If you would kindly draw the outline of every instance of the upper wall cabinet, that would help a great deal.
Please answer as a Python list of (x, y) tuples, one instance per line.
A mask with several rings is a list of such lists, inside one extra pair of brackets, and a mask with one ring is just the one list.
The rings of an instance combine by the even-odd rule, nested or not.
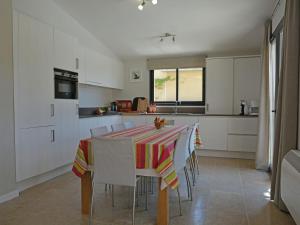
[(77, 57), (78, 51), (78, 39), (70, 35), (59, 30), (55, 29), (54, 32), (54, 66), (57, 68), (66, 70), (71, 71), (77, 71), (79, 62), (78, 55)]
[(92, 85), (106, 87), (111, 88), (122, 89), (124, 84), (123, 75), (123, 64), (115, 59), (112, 58), (99, 53), (99, 52), (89, 49), (84, 49), (84, 55), (85, 79), (84, 83)]
[(53, 100), (54, 100), (53, 58), (53, 29), (50, 25), (45, 24), (25, 15), (14, 13), (14, 49), (15, 93), (16, 126), (20, 128), (26, 128), (40, 126), (47, 126), (53, 124), (55, 112)]
[(236, 114), (240, 113), (240, 101), (245, 100), (249, 103), (254, 100), (257, 104), (259, 103), (260, 95), (261, 72), (261, 57), (242, 57), (240, 58), (235, 58), (234, 61), (234, 113)]
[(212, 58), (207, 60), (207, 64), (206, 87), (206, 101), (207, 105), (206, 112), (208, 114), (232, 114), (233, 110), (233, 58)]

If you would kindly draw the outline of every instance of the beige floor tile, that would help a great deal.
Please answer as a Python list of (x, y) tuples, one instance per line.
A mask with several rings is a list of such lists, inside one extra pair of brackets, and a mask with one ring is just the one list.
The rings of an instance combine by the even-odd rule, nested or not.
[[(176, 191), (170, 191), (170, 225), (295, 225), (290, 215), (280, 211), (268, 198), (268, 191), (270, 187), (270, 179), (268, 174), (255, 170), (254, 160), (246, 160), (205, 157), (199, 157), (199, 173), (196, 184), (193, 188), (193, 201), (188, 201), (184, 173), (180, 173), (182, 208), (183, 216), (179, 216), (179, 205)], [(80, 213), (80, 180), (71, 173), (69, 173), (24, 191), (18, 198), (0, 205), (0, 225), (88, 225), (88, 218)], [(104, 191), (104, 185), (96, 187), (95, 202), (95, 208), (93, 218), (94, 224), (101, 225), (131, 225), (131, 204), (129, 196), (129, 189), (125, 187), (115, 187), (115, 208), (111, 207), (111, 194)], [(136, 225), (152, 225), (156, 224), (157, 182), (156, 180), (154, 186), (154, 194), (148, 193), (148, 211), (145, 210), (145, 197), (139, 195), (139, 205), (136, 209)]]

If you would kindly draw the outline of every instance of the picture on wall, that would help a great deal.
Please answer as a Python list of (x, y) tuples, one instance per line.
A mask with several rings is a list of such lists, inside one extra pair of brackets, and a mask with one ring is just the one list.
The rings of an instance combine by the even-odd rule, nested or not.
[(131, 70), (130, 73), (130, 81), (133, 82), (138, 82), (142, 81), (142, 72), (139, 70)]

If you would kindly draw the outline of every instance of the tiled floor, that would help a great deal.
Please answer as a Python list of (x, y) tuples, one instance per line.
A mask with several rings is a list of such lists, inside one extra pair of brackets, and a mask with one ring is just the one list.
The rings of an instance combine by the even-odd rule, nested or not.
[[(181, 188), (183, 216), (179, 216), (177, 196), (175, 191), (171, 191), (170, 202), (171, 225), (295, 225), (291, 217), (287, 214), (280, 211), (268, 199), (270, 183), (268, 174), (254, 170), (254, 161), (250, 160), (229, 159), (200, 157), (200, 174), (197, 179), (197, 183), (194, 189), (194, 198), (193, 202), (187, 200), (186, 190), (184, 177), (181, 176), (182, 185)], [(20, 197), (9, 202), (0, 205), (0, 225), (68, 225), (87, 224), (87, 218), (81, 215), (80, 208), (80, 180), (70, 173), (22, 192)], [(109, 193), (104, 193), (104, 187), (98, 187), (97, 191), (94, 218), (94, 224), (100, 225), (131, 224), (131, 209), (128, 208), (128, 188), (116, 188), (115, 195), (115, 208), (111, 208), (111, 199)], [(141, 196), (136, 215), (136, 225), (142, 225), (155, 224), (157, 196), (155, 192), (154, 195), (149, 194), (149, 207), (148, 211), (144, 211), (143, 196)]]

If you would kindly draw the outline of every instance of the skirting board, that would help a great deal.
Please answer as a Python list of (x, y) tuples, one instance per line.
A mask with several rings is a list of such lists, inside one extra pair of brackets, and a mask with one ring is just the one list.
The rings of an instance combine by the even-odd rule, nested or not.
[(229, 158), (246, 159), (255, 159), (255, 156), (256, 154), (252, 152), (239, 152), (229, 151), (211, 150), (206, 150), (202, 149), (204, 150), (197, 150), (196, 153), (199, 156), (216, 157)]
[(0, 196), (0, 203), (2, 203), (13, 199), (19, 196), (19, 191), (17, 190), (10, 192), (4, 195)]
[(54, 170), (48, 172), (41, 175), (36, 176), (23, 181), (18, 182), (17, 184), (17, 188), (20, 192), (25, 190), (29, 188), (37, 185), (52, 179), (56, 177), (64, 174), (71, 171), (72, 165), (73, 164), (68, 164), (70, 165), (63, 166)]

